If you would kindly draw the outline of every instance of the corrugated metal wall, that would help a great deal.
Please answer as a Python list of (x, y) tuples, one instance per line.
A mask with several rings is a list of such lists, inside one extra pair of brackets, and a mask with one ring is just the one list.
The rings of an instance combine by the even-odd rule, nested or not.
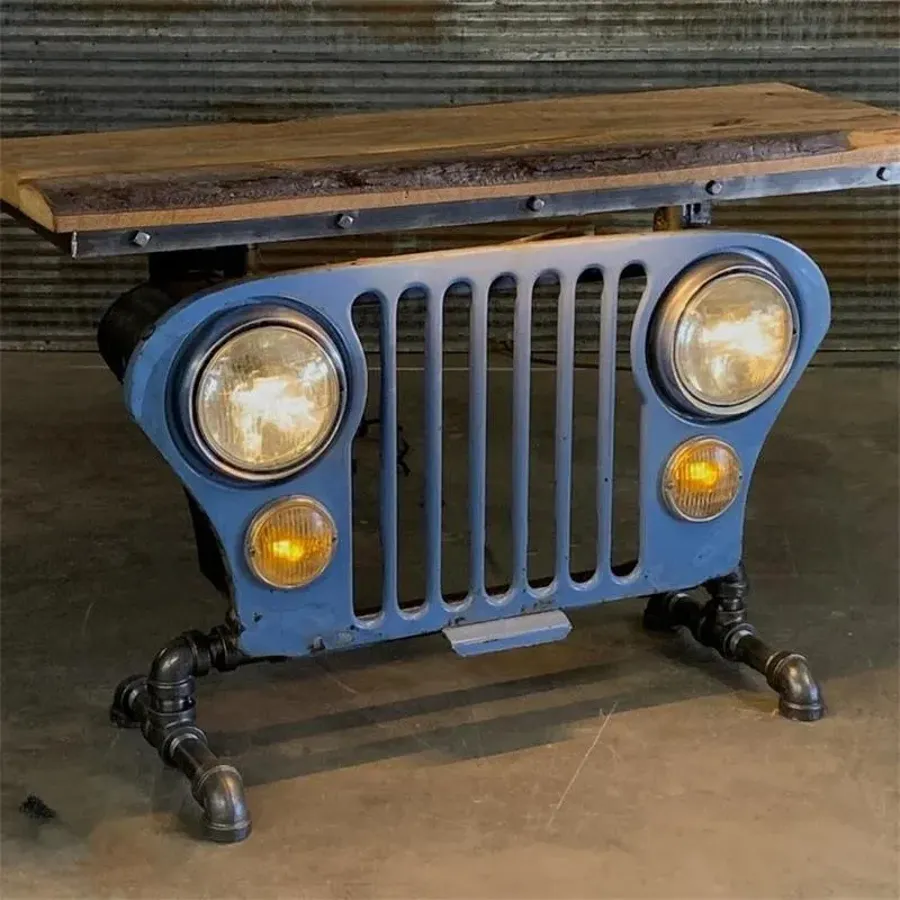
[[(456, 104), (546, 96), (777, 79), (893, 108), (898, 105), (900, 4), (892, 0), (432, 0), (3, 0), (0, 38), (4, 136), (133, 127), (182, 122), (256, 121), (353, 110)], [(883, 189), (722, 206), (718, 223), (779, 233), (811, 252), (825, 268), (835, 294), (835, 315), (827, 346), (832, 349), (889, 349), (897, 347), (900, 324), (897, 193)], [(6, 346), (93, 347), (93, 326), (106, 304), (143, 274), (140, 260), (73, 263), (5, 219), (0, 248), (3, 338)], [(263, 247), (258, 262), (263, 270), (315, 263), (334, 256), (427, 249), (522, 234), (521, 226), (508, 226)], [(599, 218), (600, 229), (641, 226), (633, 215)]]

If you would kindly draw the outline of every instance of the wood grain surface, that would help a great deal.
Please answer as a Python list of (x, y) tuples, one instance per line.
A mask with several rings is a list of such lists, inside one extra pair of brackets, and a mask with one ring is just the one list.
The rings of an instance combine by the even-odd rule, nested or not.
[(474, 106), (351, 115), (256, 125), (228, 124), (0, 140), (0, 183), (2, 199), (45, 228), (60, 232), (241, 220), (308, 213), (701, 180), (896, 161), (900, 155), (900, 116), (867, 105), (828, 97), (785, 84), (759, 84), (577, 97)]

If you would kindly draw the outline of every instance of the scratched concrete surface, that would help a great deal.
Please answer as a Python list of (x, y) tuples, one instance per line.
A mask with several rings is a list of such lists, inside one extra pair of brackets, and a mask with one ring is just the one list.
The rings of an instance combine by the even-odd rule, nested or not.
[[(213, 625), (221, 616), (220, 603), (195, 570), (192, 541), (178, 488), (123, 412), (114, 380), (89, 356), (16, 354), (3, 357), (2, 776), (3, 897), (289, 898), (890, 897), (898, 896), (898, 418), (896, 369), (813, 370), (805, 376), (767, 445), (753, 488), (747, 531), (747, 560), (754, 578), (753, 619), (773, 641), (807, 650), (825, 684), (832, 715), (817, 725), (790, 724), (773, 715), (774, 697), (760, 681), (680, 637), (658, 638), (640, 632), (638, 600), (579, 613), (572, 636), (561, 644), (468, 660), (457, 659), (437, 636), (312, 662), (252, 667), (202, 682), (199, 718), (216, 748), (239, 762), (248, 785), (255, 832), (242, 846), (213, 846), (196, 841), (196, 809), (179, 774), (166, 770), (135, 731), (115, 731), (106, 720), (110, 691), (121, 676), (142, 669), (158, 646), (182, 628)], [(56, 815), (43, 821), (18, 811), (27, 794), (36, 794)], [(552, 379), (536, 379), (535, 409), (549, 414)], [(415, 490), (417, 448), (414, 443), (405, 490)], [(537, 442), (538, 468), (550, 465), (547, 446)]]

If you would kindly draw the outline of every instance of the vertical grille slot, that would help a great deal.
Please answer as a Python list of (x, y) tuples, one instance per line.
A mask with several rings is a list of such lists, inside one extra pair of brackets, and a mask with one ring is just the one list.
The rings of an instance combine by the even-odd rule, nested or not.
[(399, 607), (406, 612), (421, 608), (427, 597), (428, 569), (426, 494), (432, 462), (424, 452), (427, 437), (425, 396), (427, 377), (426, 367), (420, 353), (405, 352), (409, 346), (407, 335), (414, 335), (417, 344), (421, 341), (427, 326), (431, 292), (423, 285), (412, 285), (402, 292), (397, 300), (396, 329), (398, 337), (397, 392), (397, 454), (395, 462), (397, 481), (397, 578)]
[(489, 596), (495, 599), (501, 596), (512, 579), (512, 538), (514, 523), (511, 513), (512, 471), (512, 378), (510, 350), (514, 353), (513, 325), (518, 284), (516, 277), (505, 272), (494, 279), (488, 293), (488, 342), (486, 488), (486, 537), (484, 546), (485, 570)]
[(381, 368), (380, 360), (381, 300), (380, 295), (370, 292), (361, 295), (354, 301), (351, 311), (354, 327), (366, 353), (367, 377), (367, 405), (362, 422), (353, 441), (352, 454), (353, 577), (353, 609), (357, 616), (376, 615), (381, 609), (381, 586), (383, 582), (383, 554), (379, 519), (381, 470), (379, 449), (380, 413), (379, 409)]
[(554, 333), (558, 333), (558, 306), (561, 290), (560, 276), (554, 271), (548, 270), (538, 275), (531, 288), (531, 352), (529, 360), (531, 366), (530, 415), (528, 440), (524, 450), (529, 454), (528, 475), (528, 577), (531, 584), (546, 583), (548, 574), (556, 571), (557, 524), (555, 515), (554, 466), (556, 416), (554, 412), (556, 383), (553, 377), (556, 371), (558, 339), (541, 341), (542, 322), (555, 321)]
[(601, 508), (598, 504), (602, 473), (609, 470), (603, 466), (600, 443), (610, 429), (598, 415), (598, 406), (602, 414), (602, 399), (607, 386), (601, 377), (605, 359), (600, 352), (602, 321), (605, 314), (604, 275), (598, 267), (588, 267), (578, 277), (575, 289), (575, 327), (574, 336), (576, 361), (573, 384), (572, 454), (573, 458), (573, 482), (571, 488), (570, 526), (571, 532), (569, 568), (574, 581), (587, 581), (597, 568), (600, 524), (597, 513)]
[(469, 392), (469, 329), (473, 292), (469, 282), (456, 281), (446, 289), (443, 299), (442, 322), (444, 343), (442, 350), (443, 371), (441, 437), (443, 466), (437, 477), (441, 479), (442, 497), (441, 549), (442, 553), (441, 589), (443, 596), (464, 597), (468, 588), (468, 571), (470, 539), (468, 521), (469, 468), (467, 464), (469, 428), (468, 398)]
[[(611, 532), (610, 553), (611, 565), (621, 576), (628, 573), (639, 554), (639, 409), (640, 403), (638, 391), (629, 366), (618, 373), (614, 398), (614, 413), (615, 423), (612, 471), (613, 479), (613, 493), (611, 509)], [(640, 264), (631, 264), (622, 271), (617, 288), (617, 345), (624, 350), (627, 346), (637, 307), (646, 289), (647, 283), (646, 271)]]

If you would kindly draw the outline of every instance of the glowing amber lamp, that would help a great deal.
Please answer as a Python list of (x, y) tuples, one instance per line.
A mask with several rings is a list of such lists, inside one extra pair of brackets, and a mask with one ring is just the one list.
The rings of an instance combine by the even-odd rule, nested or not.
[(281, 500), (262, 510), (253, 521), (248, 532), (246, 545), (248, 562), (257, 577), (271, 586), (279, 588), (295, 588), (305, 586), (321, 575), (332, 559), (337, 540), (336, 529), (333, 521), (323, 506), (310, 497), (292, 497)]
[(297, 539), (283, 538), (273, 540), (268, 549), (273, 558), (295, 564), (300, 562), (307, 556), (308, 548), (306, 543)]
[(687, 463), (684, 479), (686, 483), (691, 485), (694, 490), (713, 490), (722, 477), (722, 470), (716, 463), (708, 460), (692, 460)]
[(680, 445), (670, 457), (663, 475), (663, 493), (670, 509), (681, 518), (693, 521), (705, 521), (716, 517), (726, 510), (737, 496), (741, 479), (740, 461), (734, 449), (723, 441), (713, 438), (697, 438)]

